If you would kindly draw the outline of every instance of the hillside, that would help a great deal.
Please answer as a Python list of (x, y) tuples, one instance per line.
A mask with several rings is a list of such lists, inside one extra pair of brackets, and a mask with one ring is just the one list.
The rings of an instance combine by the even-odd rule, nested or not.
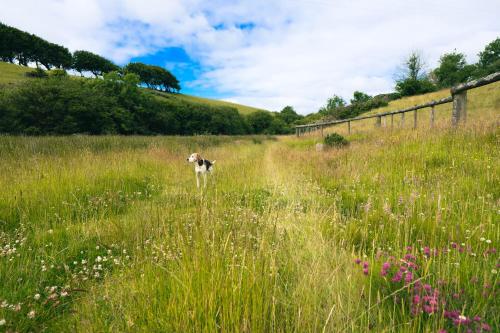
[[(162, 98), (191, 102), (204, 104), (212, 106), (224, 106), (236, 108), (241, 114), (249, 114), (258, 110), (267, 111), (249, 106), (229, 102), (201, 97), (182, 94), (173, 94), (155, 91), (156, 95)], [(31, 71), (32, 69), (25, 67), (3, 62), (0, 62), (0, 85), (8, 85), (17, 84), (29, 79), (25, 75), (25, 73)]]
[[(500, 119), (500, 82), (496, 82), (485, 86), (474, 89), (468, 91), (468, 119), (472, 121), (495, 121)], [(444, 89), (439, 91), (415, 96), (407, 97), (389, 102), (388, 106), (375, 109), (361, 115), (362, 116), (398, 110), (440, 99), (450, 96), (450, 89)], [(452, 103), (435, 106), (435, 122), (436, 126), (445, 126), (449, 124), (451, 116)], [(369, 131), (373, 129), (375, 121), (374, 119), (351, 122), (352, 134)], [(407, 113), (403, 126), (400, 115), (394, 116), (394, 129), (402, 127), (409, 128), (413, 127), (413, 113)], [(430, 108), (419, 110), (417, 114), (419, 127), (429, 127), (430, 121)], [(343, 135), (347, 135), (347, 124), (342, 124), (325, 129), (326, 133), (333, 132), (337, 132)], [(391, 117), (384, 117), (382, 120), (382, 128), (390, 129), (391, 124)]]

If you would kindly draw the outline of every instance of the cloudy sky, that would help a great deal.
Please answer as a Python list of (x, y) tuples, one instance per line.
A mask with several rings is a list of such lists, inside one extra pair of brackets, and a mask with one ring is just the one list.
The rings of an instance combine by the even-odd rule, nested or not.
[(277, 111), (286, 105), (292, 105), (303, 115), (317, 110), (330, 95), (337, 94), (349, 99), (355, 89), (373, 94), (391, 91), (394, 85), (394, 75), (405, 57), (411, 50), (420, 50), (430, 68), (434, 67), (442, 53), (456, 50), (465, 53), (469, 62), (475, 62), (479, 51), (488, 43), (500, 35), (500, 1), (496, 0), (415, 0), (246, 0), (242, 1), (214, 0), (0, 0), (0, 21), (38, 35), (50, 41), (65, 45), (72, 51), (82, 49), (93, 51), (122, 64), (132, 61), (141, 61), (166, 67), (180, 79), (184, 93), (223, 99)]

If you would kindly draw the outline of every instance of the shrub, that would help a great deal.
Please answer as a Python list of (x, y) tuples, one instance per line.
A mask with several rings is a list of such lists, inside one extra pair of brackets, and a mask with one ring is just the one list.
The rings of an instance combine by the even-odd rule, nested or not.
[(67, 76), (67, 72), (63, 69), (55, 69), (48, 71), (48, 75), (51, 77), (62, 78), (60, 77), (65, 77)]
[(347, 146), (349, 143), (344, 137), (336, 133), (330, 133), (332, 134), (328, 134), (324, 139), (324, 143), (326, 146), (333, 147), (340, 147)]
[(37, 68), (32, 71), (27, 72), (26, 71), (25, 76), (33, 78), (45, 78), (48, 76), (46, 72), (46, 71), (43, 70), (39, 68)]

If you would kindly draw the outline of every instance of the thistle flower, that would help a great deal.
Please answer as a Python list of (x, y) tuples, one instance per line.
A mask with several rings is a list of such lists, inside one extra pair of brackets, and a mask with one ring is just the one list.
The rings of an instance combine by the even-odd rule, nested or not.
[(360, 264), (361, 263), (361, 259), (357, 258), (353, 261), (357, 264)]

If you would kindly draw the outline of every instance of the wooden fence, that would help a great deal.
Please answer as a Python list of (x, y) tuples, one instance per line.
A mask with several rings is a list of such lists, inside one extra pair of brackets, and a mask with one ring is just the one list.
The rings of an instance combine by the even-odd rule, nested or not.
[(376, 118), (376, 126), (380, 128), (382, 121), (382, 117), (391, 116), (391, 126), (393, 126), (394, 120), (394, 115), (401, 114), (401, 119), (402, 125), (404, 125), (405, 113), (413, 111), (413, 128), (417, 128), (417, 110), (431, 107), (431, 126), (434, 126), (435, 112), (435, 106), (440, 104), (453, 103), (451, 122), (453, 126), (457, 126), (461, 122), (465, 122), (467, 115), (467, 90), (475, 88), (496, 82), (500, 80), (500, 72), (496, 72), (485, 77), (456, 86), (451, 89), (451, 96), (436, 101), (432, 101), (404, 109), (353, 118), (301, 125), (295, 127), (297, 137), (306, 133), (320, 130), (323, 136), (323, 128), (343, 123), (347, 123), (349, 134), (351, 131), (351, 122), (363, 120), (372, 118)]

